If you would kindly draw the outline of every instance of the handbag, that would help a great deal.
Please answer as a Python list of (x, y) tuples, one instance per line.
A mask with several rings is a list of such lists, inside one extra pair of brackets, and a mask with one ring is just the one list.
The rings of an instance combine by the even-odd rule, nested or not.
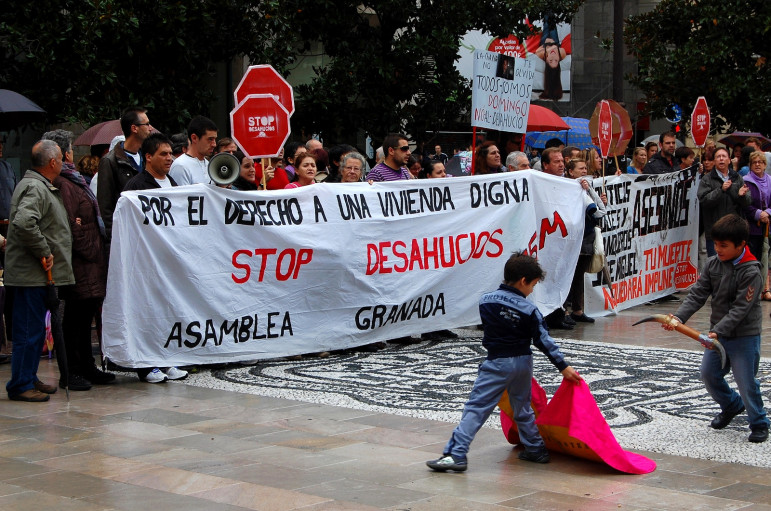
[(595, 237), (593, 245), (593, 255), (586, 273), (597, 273), (603, 270), (606, 260), (602, 232), (599, 226), (595, 226)]

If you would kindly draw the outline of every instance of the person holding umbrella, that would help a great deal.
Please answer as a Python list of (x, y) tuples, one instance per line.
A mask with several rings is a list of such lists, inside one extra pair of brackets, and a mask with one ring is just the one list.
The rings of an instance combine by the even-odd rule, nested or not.
[(61, 289), (61, 296), (65, 301), (62, 324), (68, 372), (67, 379), (60, 375), (59, 387), (64, 388), (67, 384), (70, 390), (81, 391), (90, 390), (92, 384), (106, 384), (115, 380), (115, 375), (101, 371), (97, 368), (92, 354), (91, 327), (93, 318), (97, 315), (106, 293), (107, 261), (104, 249), (105, 231), (96, 198), (82, 175), (75, 170), (72, 147), (73, 132), (59, 129), (44, 134), (43, 139), (56, 141), (64, 155), (61, 173), (52, 183), (60, 190), (72, 234), (72, 263), (76, 284)]
[(6, 387), (9, 399), (18, 401), (45, 402), (57, 390), (56, 386), (43, 383), (36, 376), (45, 335), (45, 323), (48, 271), (52, 270), (53, 280), (60, 285), (70, 285), (75, 283), (71, 262), (72, 241), (70, 228), (60, 191), (51, 184), (61, 172), (63, 155), (58, 145), (51, 140), (41, 140), (34, 145), (31, 154), (32, 170), (27, 171), (12, 195), (6, 257), (8, 276), (5, 282), (7, 286), (13, 286), (15, 299), (13, 314), (13, 354), (11, 366), (11, 378)]

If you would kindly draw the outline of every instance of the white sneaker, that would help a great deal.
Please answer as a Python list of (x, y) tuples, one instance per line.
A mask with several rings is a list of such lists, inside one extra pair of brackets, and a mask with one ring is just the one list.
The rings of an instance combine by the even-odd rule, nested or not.
[(188, 371), (181, 370), (175, 367), (171, 367), (166, 370), (166, 375), (169, 380), (180, 380), (185, 379), (188, 375)]
[(166, 374), (162, 372), (159, 368), (155, 368), (145, 376), (144, 381), (151, 383), (162, 383), (168, 379)]

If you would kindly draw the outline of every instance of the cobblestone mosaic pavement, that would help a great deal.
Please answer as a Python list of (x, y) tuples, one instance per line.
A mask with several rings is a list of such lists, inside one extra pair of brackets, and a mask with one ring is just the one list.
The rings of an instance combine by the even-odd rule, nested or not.
[[(307, 357), (299, 361), (280, 360), (264, 361), (252, 367), (233, 367), (191, 375), (187, 383), (193, 385), (430, 419), (456, 422), (475, 378), (478, 364), (485, 355), (478, 330), (457, 330), (461, 339), (426, 342), (410, 345), (392, 345), (376, 353), (344, 352), (327, 358)], [(771, 442), (759, 445), (747, 443), (747, 415), (739, 415), (726, 430), (716, 431), (708, 427), (709, 422), (719, 410), (697, 377), (701, 354), (695, 351), (622, 345), (561, 339), (560, 343), (568, 361), (585, 377), (600, 408), (622, 446), (626, 448), (771, 467)], [(541, 353), (534, 357), (536, 377), (551, 396), (562, 378)], [(759, 375), (766, 405), (771, 401), (771, 361), (762, 359)], [(500, 427), (495, 413), (487, 426)]]

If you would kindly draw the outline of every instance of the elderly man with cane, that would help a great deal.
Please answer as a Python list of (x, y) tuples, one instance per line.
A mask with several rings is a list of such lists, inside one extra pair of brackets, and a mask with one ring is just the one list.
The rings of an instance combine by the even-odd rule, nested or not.
[(59, 285), (70, 285), (75, 283), (71, 264), (71, 233), (66, 212), (58, 189), (51, 183), (60, 174), (62, 166), (62, 151), (54, 141), (42, 140), (33, 145), (31, 158), (33, 170), (28, 170), (17, 186), (12, 196), (6, 255), (6, 266), (8, 271), (7, 286), (13, 286), (15, 295), (12, 338), (13, 346), (11, 379), (6, 386), (9, 399), (18, 401), (39, 402), (45, 401), (57, 390), (56, 386), (43, 383), (36, 376), (45, 335), (45, 323), (48, 270), (52, 270), (54, 280)]

